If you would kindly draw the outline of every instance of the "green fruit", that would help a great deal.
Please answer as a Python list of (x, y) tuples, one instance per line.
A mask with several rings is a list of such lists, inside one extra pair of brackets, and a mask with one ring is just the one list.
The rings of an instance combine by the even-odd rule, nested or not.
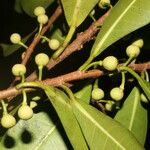
[(14, 44), (18, 44), (21, 40), (21, 36), (17, 33), (13, 33), (10, 37), (10, 41)]
[(39, 15), (37, 19), (40, 24), (46, 24), (48, 21), (48, 16), (44, 14), (40, 14), (42, 15)]
[(94, 88), (92, 91), (92, 99), (96, 100), (100, 100), (100, 99), (104, 98), (104, 91), (102, 89), (98, 88)]
[(140, 53), (140, 48), (135, 45), (131, 45), (126, 48), (126, 53), (128, 57), (137, 57)]
[(8, 114), (4, 114), (1, 119), (1, 125), (6, 128), (10, 128), (14, 126), (16, 124), (16, 120), (12, 115)]
[(33, 110), (27, 105), (22, 105), (19, 109), (18, 111), (18, 115), (20, 119), (27, 120), (31, 118), (32, 118), (33, 114)]
[(57, 50), (59, 48), (60, 44), (60, 42), (56, 39), (51, 39), (48, 44), (49, 44), (49, 47), (53, 50)]
[(102, 63), (103, 66), (106, 70), (111, 71), (115, 70), (117, 68), (118, 62), (117, 58), (113, 56), (109, 56), (105, 58)]
[(25, 74), (26, 73), (26, 69), (25, 65), (21, 64), (15, 64), (12, 68), (12, 72), (14, 76), (21, 76)]
[(44, 14), (45, 14), (45, 8), (41, 6), (39, 6), (34, 9), (34, 14), (37, 16)]
[(124, 94), (123, 90), (121, 89), (122, 88), (117, 87), (113, 88), (110, 92), (110, 95), (113, 100), (119, 101), (123, 98)]
[(138, 46), (136, 47), (142, 48), (144, 44), (144, 43), (143, 39), (139, 39), (135, 41), (131, 44), (136, 46)]
[(36, 55), (35, 59), (35, 63), (39, 66), (46, 66), (49, 61), (49, 58), (47, 54), (43, 53), (40, 53)]

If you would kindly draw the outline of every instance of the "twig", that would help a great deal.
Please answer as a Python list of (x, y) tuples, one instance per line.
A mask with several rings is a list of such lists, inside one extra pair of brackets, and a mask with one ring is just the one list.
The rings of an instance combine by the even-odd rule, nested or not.
[[(52, 58), (50, 59), (48, 64), (47, 65), (48, 70), (52, 69), (55, 66), (66, 58), (74, 52), (79, 50), (82, 49), (84, 44), (92, 39), (96, 32), (99, 30), (98, 27), (99, 26), (103, 24), (105, 20), (108, 16), (110, 13), (111, 9), (109, 10), (102, 16), (96, 21), (91, 24), (93, 25), (89, 25), (91, 26), (83, 32), (79, 34), (75, 40), (69, 45), (68, 46), (65, 50), (58, 58), (54, 59)], [(37, 72), (33, 72), (27, 79), (27, 81), (32, 81), (36, 79), (37, 78), (36, 73)]]
[[(55, 86), (58, 86), (65, 83), (70, 81), (79, 80), (87, 78), (92, 78), (99, 77), (105, 74), (103, 73), (105, 72), (95, 69), (94, 70), (90, 70), (85, 72), (77, 71), (76, 71), (63, 75), (50, 79), (47, 79), (43, 81), (40, 81), (44, 84)], [(19, 95), (19, 91), (17, 91), (15, 87), (11, 87), (11, 88), (0, 91), (0, 99), (9, 98), (7, 97), (17, 96), (18, 93)], [(138, 72), (139, 72), (150, 69), (150, 62), (146, 62), (148, 63), (138, 64), (133, 64), (128, 66), (130, 67), (134, 70)], [(143, 68), (143, 69), (141, 68), (142, 66)]]
[[(98, 77), (104, 74), (103, 73), (103, 72), (99, 70), (92, 70), (85, 72), (77, 71), (73, 72), (57, 77), (51, 79), (47, 79), (43, 81), (40, 81), (44, 84), (49, 85), (58, 86), (66, 82), (70, 81), (83, 79), (87, 78)], [(4, 90), (0, 91), (0, 99), (2, 99), (18, 95), (19, 93), (19, 92), (15, 87), (11, 87), (11, 88)]]
[(148, 63), (136, 64), (131, 64), (128, 66), (132, 69), (137, 71), (138, 72), (142, 72), (148, 69), (150, 69), (150, 62), (146, 62)]

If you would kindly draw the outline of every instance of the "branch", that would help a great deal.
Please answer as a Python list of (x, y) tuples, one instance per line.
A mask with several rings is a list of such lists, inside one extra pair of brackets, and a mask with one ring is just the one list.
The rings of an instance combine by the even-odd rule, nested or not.
[[(54, 59), (52, 58), (50, 59), (48, 64), (47, 65), (48, 70), (52, 69), (54, 67), (59, 63), (62, 61), (74, 52), (79, 50), (83, 48), (83, 46), (86, 42), (90, 41), (97, 32), (99, 30), (98, 27), (99, 26), (103, 24), (105, 20), (108, 16), (110, 13), (111, 9), (110, 8), (107, 12), (96, 21), (91, 24), (93, 25), (89, 25), (91, 26), (83, 32), (79, 34), (75, 40), (69, 45), (68, 46), (65, 50), (58, 58)], [(33, 72), (27, 79), (27, 81), (32, 81), (36, 79), (37, 77), (36, 72)]]
[[(94, 78), (99, 77), (104, 75), (104, 72), (97, 69), (92, 69), (94, 70), (84, 71), (86, 72), (80, 71), (76, 71), (63, 75), (50, 79), (47, 79), (43, 81), (41, 81), (42, 83), (47, 85), (58, 86), (67, 82), (78, 80), (89, 78)], [(0, 91), (0, 99), (2, 99), (10, 97), (16, 96), (21, 92), (17, 90), (16, 89), (15, 87), (11, 87), (11, 88), (4, 90)], [(135, 71), (139, 72), (150, 69), (150, 62), (146, 62), (148, 63), (138, 64), (132, 64), (128, 66), (133, 69)], [(142, 66), (143, 68), (143, 69), (141, 68)]]
[[(103, 73), (103, 72), (99, 70), (92, 70), (85, 72), (77, 71), (73, 72), (57, 77), (51, 79), (47, 79), (43, 81), (41, 81), (42, 83), (47, 85), (58, 86), (66, 82), (76, 80), (83, 79), (87, 78), (98, 77), (104, 74)], [(0, 99), (8, 98), (9, 97), (17, 96), (20, 92), (21, 91), (18, 91), (15, 87), (11, 87), (11, 88), (4, 90), (0, 91)]]

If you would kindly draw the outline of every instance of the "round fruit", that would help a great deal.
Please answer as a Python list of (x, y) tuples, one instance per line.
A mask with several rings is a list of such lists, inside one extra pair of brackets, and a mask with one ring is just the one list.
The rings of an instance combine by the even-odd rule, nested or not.
[(44, 14), (45, 14), (45, 8), (41, 6), (39, 6), (34, 9), (34, 14), (37, 16)]
[(18, 44), (21, 40), (21, 36), (17, 33), (13, 33), (10, 37), (10, 41), (14, 44)]
[(139, 39), (135, 41), (131, 44), (136, 46), (138, 46), (136, 47), (142, 48), (144, 44), (144, 43), (143, 39)]
[(14, 126), (16, 124), (16, 120), (12, 115), (8, 114), (4, 114), (1, 119), (1, 125), (6, 128), (10, 128)]
[(33, 110), (27, 105), (22, 105), (19, 109), (18, 111), (18, 115), (20, 119), (27, 120), (31, 118), (32, 118), (33, 114)]
[(118, 62), (117, 58), (113, 56), (109, 56), (105, 58), (102, 63), (103, 66), (106, 70), (111, 71), (115, 70), (117, 68)]
[(100, 100), (100, 99), (104, 98), (104, 91), (102, 89), (98, 88), (94, 88), (92, 91), (92, 99), (96, 100)]
[(35, 63), (39, 66), (46, 66), (49, 60), (48, 54), (47, 56), (45, 53), (40, 53), (36, 55), (35, 59)]
[(126, 48), (126, 53), (128, 57), (137, 57), (140, 53), (140, 48), (135, 45), (131, 45)]
[(117, 101), (119, 101), (123, 98), (124, 94), (123, 90), (121, 88), (117, 87), (113, 88), (110, 92), (110, 94), (111, 98)]
[(15, 64), (12, 68), (12, 72), (14, 76), (20, 76), (25, 74), (26, 73), (26, 69), (25, 65), (21, 64)]
[(98, 5), (100, 8), (105, 9), (109, 6), (110, 6), (110, 0), (100, 0), (99, 4)]
[(40, 14), (42, 15), (39, 15), (37, 19), (40, 24), (46, 24), (48, 21), (48, 16), (44, 14)]
[(53, 50), (57, 50), (59, 48), (60, 44), (60, 42), (56, 39), (51, 39), (48, 44), (49, 44), (49, 47)]

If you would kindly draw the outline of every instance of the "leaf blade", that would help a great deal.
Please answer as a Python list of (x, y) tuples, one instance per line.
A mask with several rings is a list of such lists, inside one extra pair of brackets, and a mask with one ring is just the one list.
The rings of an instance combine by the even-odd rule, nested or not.
[(101, 53), (109, 46), (116, 41), (129, 33), (130, 33), (139, 28), (149, 23), (150, 21), (150, 1), (144, 0), (145, 1), (137, 0), (121, 0), (115, 5), (111, 12), (111, 13), (106, 20), (103, 26), (102, 27), (101, 31), (100, 31), (94, 44), (91, 53), (91, 55), (95, 57), (99, 55)]
[(141, 105), (140, 100), (140, 93), (137, 87), (134, 87), (133, 89), (125, 101), (123, 105), (123, 106), (116, 115), (114, 119), (121, 123), (123, 125), (131, 131), (143, 146), (145, 143), (146, 136), (147, 130), (147, 110)]
[(87, 103), (88, 105), (90, 102), (91, 97), (92, 85), (90, 81), (87, 85), (86, 85), (80, 90), (74, 94), (75, 97)]
[[(3, 137), (1, 142), (0, 143), (1, 150), (9, 150), (7, 149), (9, 148), (3, 143), (10, 142), (9, 139), (10, 139), (14, 140), (15, 144), (10, 147), (8, 147), (12, 149), (14, 150), (23, 149), (21, 150), (32, 149), (41, 150), (42, 148), (46, 150), (50, 149), (48, 150), (63, 148), (61, 149), (66, 150), (68, 149), (58, 129), (58, 124), (57, 126), (55, 121), (55, 124), (51, 119), (46, 113), (42, 112), (36, 114), (30, 119), (26, 121), (22, 120), (19, 121), (14, 127), (9, 129)], [(28, 141), (28, 143), (25, 142), (25, 139), (26, 141), (28, 137), (31, 141)], [(25, 137), (23, 136), (26, 135)]]
[[(77, 103), (76, 101), (74, 108), (74, 112), (79, 123), (81, 127), (83, 133), (89, 145), (90, 149), (98, 149), (100, 146), (102, 150), (105, 149), (130, 149), (133, 144), (135, 145), (136, 149), (140, 149), (139, 150), (143, 149), (142, 147), (130, 132), (124, 128), (119, 124), (109, 117), (103, 114), (91, 106), (86, 104), (86, 103), (79, 101)], [(127, 140), (131, 142), (126, 142)], [(100, 141), (98, 140), (99, 138), (100, 140)]]
[[(81, 131), (77, 121), (72, 111), (72, 109), (69, 103), (66, 103), (67, 101), (69, 102), (69, 100), (67, 96), (61, 91), (57, 89), (55, 89), (56, 96), (52, 96), (49, 91), (49, 87), (47, 87), (44, 89), (46, 94), (49, 98), (59, 117), (64, 128), (69, 139), (71, 143), (75, 150), (76, 149), (81, 149), (88, 150), (88, 148)], [(75, 131), (77, 132), (74, 132)], [(79, 138), (76, 138), (77, 137)]]
[(90, 12), (94, 7), (97, 4), (98, 0), (92, 0), (88, 1), (88, 4), (86, 0), (74, 0), (70, 1), (66, 0), (61, 0), (64, 10), (67, 22), (68, 22), (69, 26), (74, 25), (77, 27), (81, 24)]

